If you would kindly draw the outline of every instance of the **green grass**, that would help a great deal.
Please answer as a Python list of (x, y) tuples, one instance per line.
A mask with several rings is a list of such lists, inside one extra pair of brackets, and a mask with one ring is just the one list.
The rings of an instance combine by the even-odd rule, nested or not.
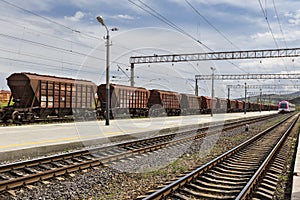
[[(8, 103), (9, 102), (0, 102), (0, 108), (6, 107)], [(13, 103), (12, 100), (10, 104), (12, 107)]]

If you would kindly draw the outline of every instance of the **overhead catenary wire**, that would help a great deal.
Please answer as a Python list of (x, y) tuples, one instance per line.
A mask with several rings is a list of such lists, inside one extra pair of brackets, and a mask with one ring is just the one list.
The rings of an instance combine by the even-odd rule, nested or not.
[(9, 24), (7, 25), (18, 27), (23, 29), (23, 31), (26, 30), (32, 31), (32, 34), (37, 34), (35, 35), (41, 34), (39, 35), (47, 36), (51, 38), (57, 39), (57, 40), (70, 43), (75, 44), (79, 46), (81, 46), (85, 48), (92, 49), (95, 47), (93, 46), (88, 45), (85, 43), (80, 43), (76, 41), (64, 38), (60, 36), (60, 37), (56, 35), (41, 31), (37, 29), (33, 29), (29, 27), (19, 24), (17, 21), (13, 20), (6, 19), (2, 18), (0, 18), (0, 21)]
[[(4, 49), (0, 48), (0, 51), (6, 53), (12, 53), (16, 55), (21, 55), (26, 57), (39, 59), (42, 60), (56, 62), (61, 64), (65, 64), (79, 67), (82, 67), (82, 64), (80, 64), (72, 62), (65, 61), (58, 59), (51, 58), (47, 57), (39, 56), (35, 54), (30, 53), (18, 52), (6, 49)], [(88, 67), (90, 69), (97, 69), (97, 66), (92, 66), (88, 65), (90, 66), (85, 66)]]
[(240, 50), (240, 48), (236, 45), (224, 34), (215, 26), (203, 15), (187, 0), (184, 1), (200, 16), (208, 25), (209, 25), (217, 32), (230, 44), (237, 49)]
[(268, 19), (266, 11), (264, 10), (262, 5), (261, 0), (258, 0), (261, 10), (267, 23), (269, 31), (270, 31), (270, 35), (271, 34), (276, 47), (277, 48), (279, 49), (279, 46), (276, 40), (270, 24)]
[[(40, 46), (47, 48), (58, 50), (63, 52), (67, 52), (73, 54), (82, 56), (94, 59), (97, 60), (104, 61), (106, 60), (95, 56), (94, 56), (84, 53), (72, 50), (73, 49), (68, 49), (51, 45), (43, 43), (38, 42), (31, 40), (21, 38), (10, 35), (0, 33), (0, 37), (10, 38), (11, 39), (18, 40), (29, 43)], [(115, 61), (112, 61), (112, 63), (123, 64), (125, 64), (120, 62)]]
[[(23, 64), (25, 63), (27, 64), (31, 64), (39, 66), (48, 67), (52, 67), (48, 69), (57, 70), (58, 66), (56, 66), (48, 64), (36, 62), (23, 60), (19, 59), (6, 57), (0, 56), (0, 59), (5, 60), (17, 62), (19, 62)], [(73, 68), (65, 67), (58, 67), (72, 72), (76, 72), (77, 71)], [(95, 72), (93, 71), (89, 71), (80, 69), (80, 72), (85, 72), (91, 74), (95, 74)]]
[[(134, 0), (128, 0), (129, 2), (138, 7), (149, 14), (173, 28), (183, 34), (186, 35), (209, 50), (209, 51), (214, 52), (216, 52), (211, 48), (209, 47), (199, 40), (197, 39), (193, 36), (189, 34), (181, 28), (179, 27), (175, 24), (163, 16), (148, 5), (146, 4), (141, 0), (136, 0), (139, 2), (144, 6), (142, 6), (134, 2), (132, 1)], [(226, 61), (237, 68), (242, 71), (246, 73), (249, 73), (234, 63), (230, 61)], [(149, 10), (145, 9), (148, 8)], [(144, 8), (145, 7), (147, 8)]]
[[(9, 5), (22, 11), (28, 13), (32, 15), (40, 18), (46, 21), (51, 23), (69, 30), (73, 33), (81, 35), (91, 39), (101, 40), (100, 38), (89, 34), (84, 33), (80, 31), (67, 26), (63, 24), (57, 22), (49, 18), (40, 15), (36, 13), (21, 7), (5, 0), (0, 0), (4, 3)], [(60, 37), (43, 32), (38, 30), (34, 30), (24, 26), (20, 25), (16, 25), (16, 23), (10, 23), (10, 25), (12, 25), (22, 27), (25, 29), (33, 30), (36, 33), (41, 33), (42, 35), (46, 35), (53, 38), (61, 40), (61, 41), (70, 42), (71, 46), (73, 44), (87, 48), (91, 50), (95, 48), (84, 43), (80, 43), (72, 40), (70, 40)], [(59, 47), (55, 47), (54, 45), (49, 45), (41, 43), (38, 44), (40, 45), (50, 47), (55, 49), (59, 49), (72, 54), (78, 54), (84, 56), (91, 57), (95, 59), (102, 60), (92, 56), (78, 52), (73, 50), (69, 50), (63, 49)], [(112, 63), (116, 63), (122, 65), (127, 65), (125, 64), (120, 62), (112, 61)], [(9, 23), (7, 19), (0, 19), (0, 20), (4, 22)], [(122, 49), (126, 47), (123, 47), (119, 45)], [(105, 51), (103, 50), (99, 50), (103, 52)], [(44, 59), (47, 60), (47, 58)]]
[(44, 16), (40, 15), (36, 13), (21, 7), (17, 5), (12, 3), (5, 0), (0, 0), (2, 2), (6, 4), (16, 8), (22, 11), (30, 14), (40, 18), (51, 23), (64, 28), (72, 32), (74, 32), (85, 36), (93, 39), (100, 40), (100, 38), (83, 32), (79, 30), (74, 29), (63, 24), (57, 22), (51, 19)]
[(6, 34), (0, 33), (0, 37), (3, 37), (15, 40), (19, 40), (25, 42), (40, 46), (47, 48), (49, 48), (61, 51), (66, 52), (73, 54), (74, 54), (91, 58), (98, 60), (103, 60), (101, 61), (105, 60), (98, 57), (92, 56), (87, 54), (72, 50), (73, 49), (68, 49), (61, 47), (59, 47), (43, 43), (34, 41), (32, 40), (25, 39), (10, 35)]
[[(181, 28), (166, 18), (149, 6), (142, 1), (141, 0), (137, 0), (144, 6), (142, 6), (136, 3), (131, 0), (128, 0), (128, 1), (146, 12), (171, 27), (183, 34), (187, 36), (193, 40), (200, 44), (206, 48), (211, 51), (213, 51), (213, 49), (212, 49), (196, 38), (190, 34), (185, 31)], [(142, 7), (145, 6), (146, 8)], [(148, 8), (149, 10), (145, 9)]]
[(277, 9), (276, 5), (274, 0), (272, 0), (273, 5), (277, 20), (277, 21), (279, 25), (280, 30), (283, 38), (283, 42), (284, 42), (286, 48), (288, 48), (287, 45), (285, 38), (285, 35), (282, 28), (282, 24), (281, 24), (279, 15)]

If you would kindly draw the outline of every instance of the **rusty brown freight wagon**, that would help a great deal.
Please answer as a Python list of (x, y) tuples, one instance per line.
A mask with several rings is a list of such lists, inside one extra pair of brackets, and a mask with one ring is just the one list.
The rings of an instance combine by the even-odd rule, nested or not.
[(200, 114), (201, 108), (201, 98), (200, 96), (196, 96), (191, 94), (180, 94), (180, 102), (181, 114), (183, 115), (196, 114)]
[(227, 99), (219, 98), (217, 98), (216, 108), (216, 112), (220, 113), (224, 113), (227, 112), (227, 105), (228, 107), (227, 103)]
[(236, 112), (240, 112), (244, 110), (244, 101), (236, 100)]
[(227, 105), (228, 103), (227, 108), (227, 112), (235, 112), (237, 110), (237, 106), (236, 101), (237, 100), (227, 99)]
[[(112, 118), (120, 118), (138, 116), (148, 116), (148, 106), (147, 106), (149, 95), (149, 91), (142, 87), (133, 87), (122, 85), (114, 84), (110, 84), (110, 113)], [(101, 111), (100, 115), (104, 117), (106, 116), (105, 111), (106, 113), (106, 84), (102, 84), (98, 86), (97, 92), (100, 103)]]
[(150, 97), (148, 101), (149, 113), (150, 116), (164, 116), (165, 114), (169, 116), (178, 116), (181, 114), (180, 103), (180, 97), (179, 93), (176, 92), (159, 90), (153, 89), (155, 90), (150, 90)]
[(217, 103), (217, 99), (215, 97), (212, 102), (212, 98), (208, 96), (201, 96), (201, 110), (202, 108), (201, 112), (207, 114), (207, 113), (211, 113), (212, 108), (211, 105), (213, 101), (213, 111), (216, 112)]
[(2, 114), (2, 118), (5, 120), (12, 119), (15, 123), (19, 123), (23, 121), (30, 121), (36, 119), (36, 118), (45, 119), (51, 116), (64, 117), (68, 115), (72, 115), (75, 117), (92, 117), (95, 109), (95, 94), (97, 87), (94, 83), (90, 81), (59, 77), (29, 73), (14, 73), (7, 78), (7, 83), (11, 90), (14, 101), (14, 106), (3, 109)]

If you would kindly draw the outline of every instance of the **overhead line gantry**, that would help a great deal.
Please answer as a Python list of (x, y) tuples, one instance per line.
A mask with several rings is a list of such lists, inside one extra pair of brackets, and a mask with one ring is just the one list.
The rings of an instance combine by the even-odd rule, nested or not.
[[(214, 75), (214, 78), (217, 80), (237, 80), (256, 79), (300, 79), (300, 74), (296, 73), (292, 74), (234, 74), (226, 75), (228, 74), (222, 75)], [(211, 75), (195, 75), (195, 79), (198, 80), (209, 80), (211, 79)]]
[(202, 53), (180, 54), (159, 55), (143, 56), (134, 56), (130, 57), (129, 61), (131, 65), (131, 86), (134, 86), (134, 65), (137, 64), (163, 63), (172, 62), (189, 62), (196, 61), (219, 60), (242, 59), (250, 59), (271, 58), (294, 57), (300, 57), (300, 48), (285, 48), (283, 49), (274, 49), (256, 50), (234, 51), (211, 52), (207, 53)]
[[(279, 84), (276, 84), (272, 85), (247, 85), (247, 88), (250, 89), (280, 89), (284, 88), (287, 89), (285, 88), (294, 89), (299, 89), (300, 87), (300, 85), (291, 85)], [(234, 89), (244, 89), (244, 84), (239, 84), (235, 85), (226, 85), (227, 88)]]
[[(296, 73), (294, 74), (242, 74), (218, 75), (214, 75), (214, 79), (217, 80), (239, 80), (258, 79), (300, 79), (300, 74), (296, 74)], [(198, 80), (210, 80), (212, 79), (212, 75), (195, 75), (196, 84), (195, 87), (195, 95), (198, 96)], [(228, 99), (229, 97), (229, 87), (228, 90)], [(244, 88), (247, 86), (240, 86)]]

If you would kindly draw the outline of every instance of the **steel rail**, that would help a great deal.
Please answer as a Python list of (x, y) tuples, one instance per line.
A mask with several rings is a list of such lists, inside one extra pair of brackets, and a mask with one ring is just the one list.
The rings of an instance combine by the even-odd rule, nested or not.
[[(170, 145), (183, 142), (187, 142), (189, 140), (202, 138), (207, 133), (202, 133), (187, 137), (171, 141), (176, 135), (176, 133), (162, 136), (158, 136), (153, 138), (143, 139), (131, 142), (127, 142), (106, 147), (95, 148), (80, 150), (73, 152), (57, 155), (50, 156), (43, 158), (34, 159), (27, 161), (23, 161), (0, 166), (0, 173), (10, 172), (9, 171), (37, 166), (43, 164), (50, 164), (57, 161), (62, 161), (82, 156), (87, 156), (91, 155), (100, 151), (103, 152), (113, 150), (117, 147), (118, 148), (125, 149), (131, 147), (135, 145), (151, 143), (159, 143), (136, 149), (131, 149), (126, 152), (117, 153), (114, 155), (107, 155), (102, 158), (98, 157), (93, 157), (88, 160), (85, 160), (81, 163), (76, 163), (71, 165), (63, 166), (58, 168), (45, 171), (39, 171), (35, 173), (19, 177), (13, 179), (0, 181), (0, 191), (11, 189), (17, 187), (39, 181), (44, 180), (65, 174), (84, 169), (100, 165), (105, 163), (132, 156), (138, 154), (146, 152), (154, 151), (167, 146)], [(262, 118), (250, 118), (252, 119), (240, 120), (227, 124), (233, 128), (237, 128), (237, 124), (249, 123), (249, 121), (253, 121), (262, 120)], [(207, 129), (207, 126), (201, 129), (197, 129), (197, 131)], [(267, 118), (274, 116), (272, 115), (264, 117)], [(216, 125), (213, 127), (218, 127), (222, 125)], [(182, 133), (183, 136), (186, 132)]]
[(189, 173), (175, 181), (164, 187), (151, 194), (144, 198), (142, 199), (145, 200), (156, 200), (165, 198), (165, 197), (173, 192), (182, 186), (190, 182), (195, 179), (202, 174), (212, 168), (232, 155), (246, 147), (253, 142), (262, 137), (262, 136), (276, 128), (291, 118), (289, 117), (279, 122), (263, 131), (256, 135), (239, 145), (221, 155), (209, 162), (197, 169)]
[(263, 176), (268, 167), (270, 163), (274, 157), (278, 152), (285, 141), (297, 122), (299, 118), (299, 113), (296, 118), (293, 122), (285, 132), (284, 134), (277, 143), (276, 145), (265, 160), (261, 165), (259, 168), (240, 193), (236, 198), (236, 200), (244, 199), (248, 199), (252, 196), (251, 195), (255, 189), (255, 185), (257, 185), (257, 184)]

